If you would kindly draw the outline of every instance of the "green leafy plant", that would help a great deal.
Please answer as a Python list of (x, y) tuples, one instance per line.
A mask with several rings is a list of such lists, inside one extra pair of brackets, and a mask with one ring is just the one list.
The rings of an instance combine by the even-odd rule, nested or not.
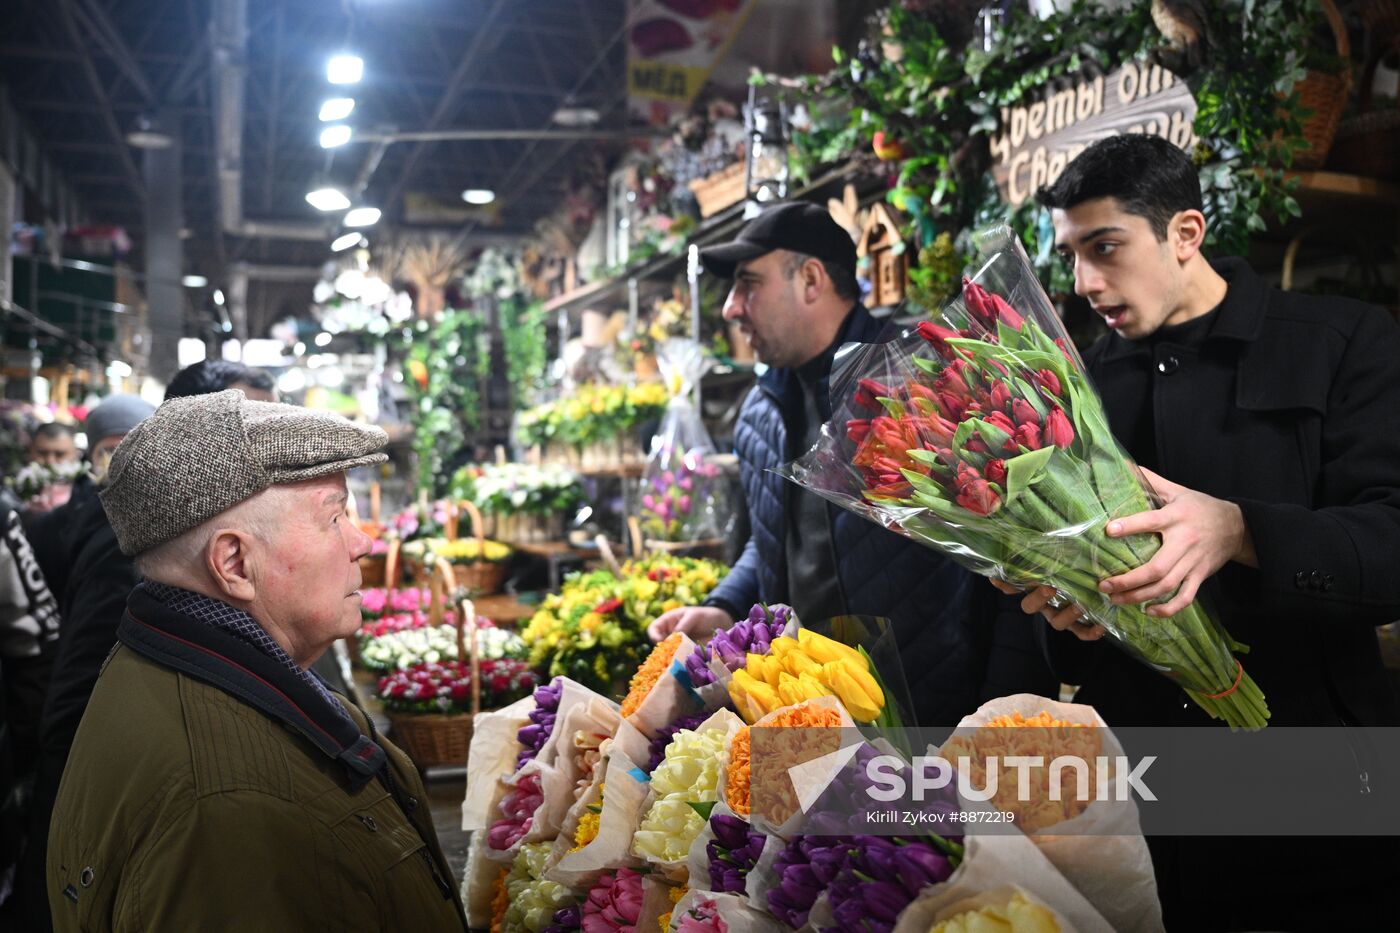
[(508, 381), (510, 385), (513, 408), (521, 410), (532, 404), (534, 392), (543, 382), (548, 360), (549, 318), (542, 302), (530, 302), (520, 293), (502, 302), (499, 308), (499, 315)]
[(432, 327), (421, 321), (413, 337), (405, 364), (405, 379), (411, 404), (410, 418), (413, 428), (413, 449), (417, 458), (418, 486), (436, 497), (446, 492), (450, 468), (466, 457), (470, 434), (481, 426), (482, 393), (481, 388), (489, 372), (490, 356), (485, 319), (475, 310), (448, 309)]
[[(1001, 110), (1048, 83), (1110, 70), (1129, 61), (1159, 54), (1163, 40), (1152, 21), (1149, 0), (1107, 10), (1093, 0), (1077, 0), (1066, 10), (1041, 21), (1025, 10), (1012, 13), (990, 51), (965, 45), (966, 30), (957, 36), (942, 5), (900, 0), (876, 15), (869, 36), (852, 52), (836, 51), (834, 71), (804, 82), (812, 124), (795, 134), (794, 152), (799, 171), (810, 174), (818, 164), (854, 156), (867, 159), (876, 131), (903, 152), (888, 199), (909, 218), (905, 232), (936, 271), (913, 270), (913, 301), (927, 306), (939, 296), (951, 257), (970, 254), (969, 232), (992, 222), (1008, 220), (1032, 252), (1038, 274), (1051, 293), (1067, 291), (1072, 283), (1044, 239), (1049, 225), (1033, 202), (1009, 211), (991, 179), (989, 141), (1000, 129)], [(1251, 234), (1265, 229), (1270, 219), (1301, 215), (1285, 171), (1301, 147), (1302, 110), (1293, 86), (1306, 74), (1304, 64), (1320, 14), (1316, 0), (1225, 0), (1207, 5), (1211, 38), (1200, 66), (1184, 76), (1199, 105), (1194, 127), (1200, 142), (1193, 155), (1200, 168), (1205, 207), (1211, 226), (1207, 247), (1218, 253), (1243, 253)], [(943, 233), (952, 243), (926, 252)]]

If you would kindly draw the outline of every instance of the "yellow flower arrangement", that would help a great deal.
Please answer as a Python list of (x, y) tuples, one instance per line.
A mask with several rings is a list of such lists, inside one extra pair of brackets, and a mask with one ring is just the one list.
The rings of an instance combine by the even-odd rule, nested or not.
[(588, 808), (580, 817), (574, 833), (574, 846), (569, 850), (574, 853), (584, 848), (596, 838), (600, 828), (601, 813), (605, 785), (600, 785), (598, 801)]
[(668, 933), (670, 928), (672, 915), (676, 906), (689, 890), (687, 884), (679, 887), (672, 887), (668, 889), (668, 897), (671, 909), (660, 915), (658, 921), (659, 933)]
[(620, 580), (605, 571), (569, 575), (560, 593), (546, 597), (520, 634), (530, 649), (530, 663), (551, 676), (564, 674), (599, 690), (609, 691), (635, 671), (646, 646), (645, 628), (661, 613), (674, 606), (700, 603), (728, 570), (721, 564), (694, 559), (658, 557), (624, 563)]
[(744, 669), (737, 670), (729, 684), (729, 693), (741, 715), (751, 724), (776, 709), (821, 696), (833, 696), (839, 699), (856, 722), (875, 722), (885, 707), (885, 696), (873, 674), (868, 660), (855, 649), (803, 628), (796, 638), (784, 637), (773, 640), (768, 655), (748, 654)]

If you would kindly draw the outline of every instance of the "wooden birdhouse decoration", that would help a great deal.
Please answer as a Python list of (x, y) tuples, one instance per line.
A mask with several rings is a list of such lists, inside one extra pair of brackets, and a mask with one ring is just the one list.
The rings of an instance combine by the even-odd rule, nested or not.
[(879, 201), (871, 207), (856, 252), (868, 269), (871, 288), (868, 304), (871, 308), (897, 305), (903, 301), (906, 294), (908, 270), (908, 256), (905, 242), (902, 238), (899, 213), (888, 204)]

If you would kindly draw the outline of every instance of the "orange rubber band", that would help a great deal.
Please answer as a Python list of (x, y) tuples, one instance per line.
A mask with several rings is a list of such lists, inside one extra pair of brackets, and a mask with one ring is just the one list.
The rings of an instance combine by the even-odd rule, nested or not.
[(1237, 658), (1237, 674), (1232, 686), (1225, 691), (1217, 694), (1202, 694), (1205, 698), (1214, 700), (1221, 699), (1228, 696), (1236, 691), (1240, 685), (1243, 673), (1242, 664)]

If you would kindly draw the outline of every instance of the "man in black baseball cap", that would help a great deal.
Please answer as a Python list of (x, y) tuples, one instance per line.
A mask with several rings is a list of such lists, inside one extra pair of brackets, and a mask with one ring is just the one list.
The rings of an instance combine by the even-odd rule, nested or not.
[[(821, 208), (808, 202), (773, 206), (746, 225), (732, 242), (701, 251), (706, 270), (734, 281), (722, 311), (725, 319), (737, 324), (768, 369), (743, 404), (734, 432), (751, 531), (740, 560), (702, 606), (679, 608), (659, 617), (649, 631), (654, 640), (678, 630), (702, 637), (746, 614), (754, 603), (786, 603), (810, 623), (849, 613), (888, 617), (894, 629), (919, 725), (953, 725), (988, 697), (1024, 692), (1044, 695), (1057, 688), (1018, 611), (1004, 624), (995, 618), (997, 596), (951, 561), (780, 478), (772, 470), (810, 450), (832, 413), (828, 380), (836, 351), (844, 342), (879, 342), (891, 333), (860, 304), (853, 238)], [(999, 637), (1003, 627), (1013, 645)]]
[(722, 278), (732, 279), (739, 264), (779, 249), (810, 256), (854, 273), (856, 266), (856, 250), (850, 234), (833, 220), (827, 211), (815, 204), (803, 201), (783, 204), (767, 209), (744, 227), (733, 242), (710, 247), (702, 251), (701, 259), (706, 271)]
[[(701, 250), (701, 260), (708, 272), (735, 282), (722, 311), (724, 318), (737, 324), (760, 361), (769, 366), (795, 369), (821, 356), (831, 346), (851, 315), (860, 295), (856, 274), (856, 253), (850, 234), (834, 222), (825, 209), (809, 203), (788, 203), (770, 208), (745, 225), (733, 242)], [(814, 367), (824, 379), (827, 367)]]

